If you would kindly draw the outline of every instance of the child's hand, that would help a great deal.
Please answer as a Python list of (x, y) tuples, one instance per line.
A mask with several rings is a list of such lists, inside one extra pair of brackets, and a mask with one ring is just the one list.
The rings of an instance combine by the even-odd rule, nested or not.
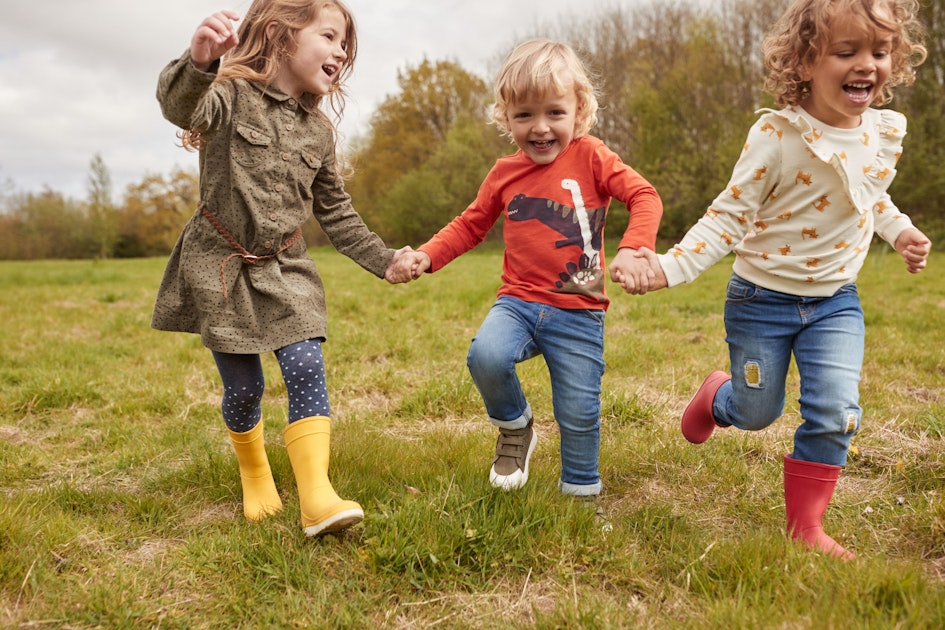
[(409, 265), (405, 265), (404, 260), (414, 251), (410, 246), (406, 246), (396, 251), (385, 272), (385, 279), (392, 284), (407, 282), (411, 280), (412, 278), (409, 272)]
[(430, 261), (429, 256), (422, 252), (415, 251), (410, 246), (407, 246), (397, 251), (385, 273), (385, 279), (392, 284), (408, 282), (419, 277), (430, 265)]
[(659, 261), (657, 254), (653, 251), (643, 246), (633, 255), (637, 258), (641, 258), (645, 259), (653, 275), (649, 285), (649, 290), (653, 291), (663, 289), (668, 287), (668, 282)]
[(629, 248), (621, 248), (609, 266), (611, 280), (621, 285), (626, 293), (642, 295), (650, 289), (655, 278), (655, 274), (648, 262), (640, 257), (637, 250)]
[(237, 45), (239, 38), (232, 22), (240, 20), (240, 15), (231, 10), (226, 9), (217, 12), (205, 19), (197, 29), (192, 38), (190, 49), (191, 62), (198, 70), (207, 71), (214, 61), (222, 57), (225, 52)]
[(408, 268), (411, 279), (418, 279), (430, 267), (432, 263), (429, 255), (421, 251), (412, 251), (409, 257), (404, 256), (402, 264)]
[(901, 233), (897, 238), (895, 244), (895, 248), (903, 258), (907, 266), (907, 270), (911, 273), (917, 273), (921, 271), (925, 268), (927, 260), (931, 247), (931, 241), (922, 232), (915, 228), (908, 228)]

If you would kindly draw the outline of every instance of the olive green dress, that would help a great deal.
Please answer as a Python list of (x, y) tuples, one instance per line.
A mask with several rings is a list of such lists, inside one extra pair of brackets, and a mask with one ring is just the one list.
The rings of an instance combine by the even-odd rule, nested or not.
[(168, 262), (155, 305), (151, 324), (156, 329), (200, 334), (203, 344), (216, 352), (255, 354), (272, 351), (306, 339), (326, 338), (326, 306), (322, 280), (299, 232), (301, 226), (312, 213), (335, 248), (375, 275), (382, 277), (394, 253), (368, 228), (353, 207), (336, 167), (334, 135), (325, 117), (279, 91), (238, 79), (214, 84), (215, 73), (196, 70), (186, 54), (163, 69), (156, 93), (166, 119), (183, 129), (200, 128), (206, 142), (199, 152), (201, 201), (210, 217), (199, 206), (184, 228)]

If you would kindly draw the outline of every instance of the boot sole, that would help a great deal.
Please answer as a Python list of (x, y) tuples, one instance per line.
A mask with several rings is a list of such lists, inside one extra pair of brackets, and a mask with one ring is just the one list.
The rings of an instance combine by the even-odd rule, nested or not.
[(342, 531), (361, 522), (365, 516), (362, 509), (352, 509), (339, 512), (316, 524), (303, 528), (303, 530), (307, 536), (316, 536), (324, 534)]

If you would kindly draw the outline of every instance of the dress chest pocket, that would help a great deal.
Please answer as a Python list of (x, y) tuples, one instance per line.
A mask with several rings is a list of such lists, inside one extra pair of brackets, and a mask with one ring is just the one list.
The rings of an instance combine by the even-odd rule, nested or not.
[(316, 175), (322, 166), (322, 161), (313, 153), (302, 150), (301, 157), (302, 157), (299, 174), (300, 182), (301, 189), (310, 189), (313, 184)]
[(235, 161), (246, 167), (254, 167), (264, 162), (267, 158), (272, 140), (271, 136), (263, 131), (242, 123), (237, 125), (232, 148), (232, 156)]

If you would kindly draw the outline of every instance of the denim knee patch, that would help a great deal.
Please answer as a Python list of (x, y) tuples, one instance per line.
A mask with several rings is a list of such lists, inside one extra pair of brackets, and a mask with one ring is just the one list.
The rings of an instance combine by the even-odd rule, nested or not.
[(860, 423), (861, 410), (858, 408), (848, 408), (844, 410), (843, 420), (841, 428), (842, 432), (846, 434), (854, 433), (858, 430)]
[(760, 361), (751, 359), (745, 361), (743, 368), (744, 379), (747, 387), (754, 389), (762, 389), (763, 381), (762, 365)]

